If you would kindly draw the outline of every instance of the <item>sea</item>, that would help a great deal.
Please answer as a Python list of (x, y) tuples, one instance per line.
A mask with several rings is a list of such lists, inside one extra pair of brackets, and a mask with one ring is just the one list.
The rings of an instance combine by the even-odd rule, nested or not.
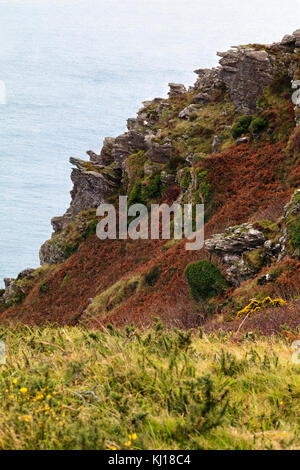
[(14, 277), (25, 268), (39, 266), (39, 246), (51, 236), (50, 218), (63, 214), (70, 202), (70, 156), (84, 158), (87, 150), (100, 151), (104, 137), (119, 135), (125, 131), (127, 117), (134, 117), (143, 100), (167, 96), (169, 82), (183, 83), (188, 86), (196, 81), (195, 69), (217, 66), (216, 51), (223, 51), (234, 45), (257, 42), (270, 43), (281, 39), (284, 34), (290, 33), (299, 27), (300, 8), (298, 0), (264, 0), (240, 1), (236, 0), (122, 0), (0, 0), (0, 286), (4, 277)]

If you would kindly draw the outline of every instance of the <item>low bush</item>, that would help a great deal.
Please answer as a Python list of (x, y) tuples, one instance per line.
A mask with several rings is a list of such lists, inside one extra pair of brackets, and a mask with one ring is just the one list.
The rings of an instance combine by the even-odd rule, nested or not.
[(232, 134), (234, 138), (238, 138), (239, 137), (248, 130), (249, 127), (251, 122), (251, 117), (249, 116), (241, 116), (235, 123), (232, 128)]
[(185, 273), (188, 282), (191, 290), (191, 294), (194, 300), (198, 301), (201, 299), (205, 300), (216, 296), (224, 291), (227, 286), (227, 282), (221, 273), (218, 267), (206, 260), (203, 260), (198, 262), (189, 264), (186, 268)]
[(294, 248), (300, 248), (300, 216), (298, 217), (297, 217), (292, 227), (291, 232), (291, 242)]
[(257, 134), (261, 132), (267, 128), (268, 126), (268, 121), (265, 119), (261, 117), (256, 117), (258, 118), (253, 119), (250, 125), (250, 129), (252, 133)]
[(128, 207), (129, 207), (134, 204), (143, 203), (144, 203), (142, 192), (142, 184), (140, 180), (136, 182), (132, 190), (129, 195), (128, 202)]
[(158, 279), (160, 274), (158, 266), (156, 266), (146, 273), (145, 277), (145, 281), (148, 285), (153, 286), (155, 285)]

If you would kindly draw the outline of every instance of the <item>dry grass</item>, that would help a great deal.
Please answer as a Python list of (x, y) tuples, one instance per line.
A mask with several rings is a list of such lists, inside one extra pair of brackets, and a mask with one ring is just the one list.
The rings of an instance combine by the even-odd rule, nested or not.
[(238, 343), (233, 341), (231, 333), (207, 336), (203, 334), (164, 329), (161, 323), (157, 323), (155, 329), (141, 332), (128, 328), (125, 332), (111, 328), (106, 331), (92, 331), (78, 327), (66, 328), (45, 327), (41, 328), (20, 326), (0, 327), (0, 338), (7, 343), (7, 364), (1, 366), (0, 393), (1, 400), (0, 421), (0, 449), (243, 449), (295, 449), (300, 447), (299, 424), (300, 368), (291, 361), (292, 351), (287, 340), (276, 338), (265, 339), (243, 336)]

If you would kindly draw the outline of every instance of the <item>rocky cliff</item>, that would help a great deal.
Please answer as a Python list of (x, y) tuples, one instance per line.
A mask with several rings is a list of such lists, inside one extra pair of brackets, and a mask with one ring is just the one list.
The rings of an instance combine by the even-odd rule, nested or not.
[[(127, 120), (127, 132), (115, 138), (107, 137), (99, 154), (88, 150), (89, 160), (69, 159), (74, 167), (71, 177), (74, 184), (71, 194), (71, 204), (65, 215), (52, 219), (53, 237), (44, 243), (40, 251), (41, 269), (23, 271), (16, 280), (8, 279), (2, 297), (3, 320), (17, 318), (27, 322), (59, 321), (69, 323), (83, 321), (89, 324), (126, 323), (148, 324), (153, 316), (161, 315), (168, 321), (186, 325), (203, 323), (208, 314), (232, 311), (253, 294), (257, 296), (275, 292), (293, 302), (299, 293), (300, 215), (299, 206), (300, 158), (300, 30), (271, 45), (254, 44), (236, 47), (226, 52), (217, 52), (221, 63), (217, 68), (196, 70), (197, 78), (195, 84), (187, 89), (183, 84), (170, 83), (169, 97), (144, 102), (136, 117)], [(115, 203), (119, 195), (128, 195), (129, 203), (141, 202), (149, 206), (153, 202), (205, 203), (206, 239), (205, 249), (195, 253), (185, 251), (183, 241), (99, 241), (94, 233), (98, 220), (94, 210), (103, 202)], [(202, 303), (194, 304), (184, 274), (187, 264), (200, 260), (209, 260), (218, 266), (229, 288)], [(242, 287), (248, 294), (239, 295)], [(284, 282), (289, 275), (289, 288)]]

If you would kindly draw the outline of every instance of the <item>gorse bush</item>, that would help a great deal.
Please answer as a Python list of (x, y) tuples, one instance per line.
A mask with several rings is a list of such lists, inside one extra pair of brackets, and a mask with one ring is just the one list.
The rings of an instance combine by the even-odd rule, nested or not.
[(263, 131), (264, 130), (268, 127), (268, 121), (265, 119), (261, 117), (256, 117), (258, 118), (253, 119), (250, 126), (250, 129), (252, 133), (256, 134)]
[(186, 268), (185, 273), (188, 282), (190, 287), (192, 297), (195, 301), (199, 301), (201, 299), (205, 300), (216, 296), (225, 290), (227, 286), (227, 282), (221, 273), (218, 267), (206, 260), (203, 260), (198, 262), (189, 264)]
[(254, 299), (245, 307), (237, 313), (237, 318), (243, 317), (245, 316), (249, 316), (260, 311), (261, 309), (268, 308), (281, 307), (286, 305), (286, 303), (283, 299), (277, 298), (279, 299), (271, 299), (270, 297), (266, 297), (265, 299), (261, 301)]

